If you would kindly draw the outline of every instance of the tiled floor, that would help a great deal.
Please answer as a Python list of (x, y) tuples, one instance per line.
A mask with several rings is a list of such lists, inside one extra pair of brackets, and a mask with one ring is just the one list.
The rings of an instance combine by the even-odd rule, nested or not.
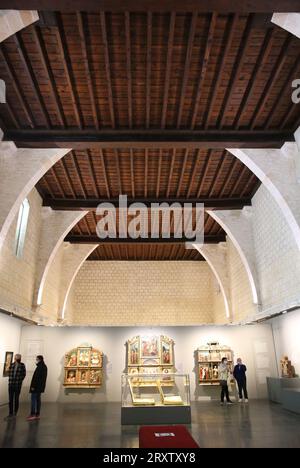
[[(42, 415), (39, 421), (27, 422), (28, 405), (22, 404), (17, 418), (7, 422), (3, 420), (7, 413), (7, 407), (0, 407), (0, 447), (123, 447), (138, 447), (138, 426), (120, 426), (120, 403), (82, 404), (44, 403), (42, 407)], [(229, 447), (300, 447), (300, 415), (294, 414), (282, 409), (280, 405), (272, 404), (266, 401), (251, 401), (248, 405), (236, 403), (232, 406), (221, 407), (218, 402), (200, 402), (192, 404), (192, 424), (188, 427), (195, 439), (202, 448)]]

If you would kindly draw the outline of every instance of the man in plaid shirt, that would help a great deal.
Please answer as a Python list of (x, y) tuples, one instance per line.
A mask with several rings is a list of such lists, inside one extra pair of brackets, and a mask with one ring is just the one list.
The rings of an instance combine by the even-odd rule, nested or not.
[(18, 410), (19, 406), (19, 397), (23, 381), (26, 375), (26, 369), (24, 363), (21, 362), (21, 355), (16, 353), (15, 358), (15, 362), (10, 365), (9, 372), (9, 381), (8, 385), (9, 399), (9, 413), (8, 418), (10, 418), (17, 415)]

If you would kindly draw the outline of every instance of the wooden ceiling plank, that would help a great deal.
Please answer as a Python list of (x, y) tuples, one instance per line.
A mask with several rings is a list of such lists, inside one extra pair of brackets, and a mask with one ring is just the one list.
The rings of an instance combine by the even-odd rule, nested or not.
[(202, 91), (202, 87), (204, 82), (208, 66), (211, 51), (213, 42), (213, 38), (216, 25), (217, 15), (214, 11), (211, 16), (209, 29), (206, 44), (204, 56), (197, 86), (197, 90), (196, 95), (194, 100), (194, 104), (191, 122), (191, 129), (195, 128), (198, 111), (199, 104)]
[(7, 53), (3, 44), (0, 44), (0, 55), (8, 73), (16, 94), (22, 106), (30, 127), (33, 128), (35, 127), (35, 121), (30, 107), (28, 104), (19, 81), (19, 79), (12, 66), (10, 62), (9, 57)]
[(87, 198), (86, 189), (85, 191), (84, 183), (79, 165), (77, 159), (76, 154), (72, 151), (70, 152), (72, 161), (75, 169), (76, 174), (78, 178), (81, 190), (85, 199)]
[(236, 191), (239, 185), (240, 184), (243, 177), (247, 171), (249, 171), (248, 167), (244, 165), (243, 166), (243, 167), (230, 193), (230, 196), (234, 196), (233, 195)]
[(102, 34), (103, 48), (104, 48), (105, 66), (106, 76), (108, 92), (108, 99), (110, 111), (111, 120), (111, 124), (112, 128), (116, 128), (113, 100), (112, 86), (110, 66), (109, 50), (107, 34), (106, 23), (106, 19), (105, 12), (101, 11), (100, 14), (100, 18)]
[(150, 128), (150, 120), (151, 98), (151, 60), (152, 38), (152, 14), (151, 12), (147, 12), (147, 50), (146, 55), (147, 53), (146, 62), (146, 128)]
[(66, 79), (68, 84), (68, 88), (70, 95), (76, 121), (79, 128), (83, 130), (83, 121), (78, 100), (76, 93), (76, 88), (71, 67), (70, 62), (69, 54), (67, 48), (61, 17), (60, 13), (58, 11), (56, 14), (57, 23), (58, 27), (55, 30), (58, 47), (61, 56), (65, 74)]
[(92, 108), (92, 112), (95, 126), (98, 131), (100, 127), (97, 107), (95, 94), (94, 85), (92, 78), (91, 67), (90, 69), (91, 58), (89, 57), (87, 45), (83, 13), (78, 11), (77, 10), (76, 15), (80, 38), (83, 61), (85, 68), (86, 75), (91, 104)]
[(224, 150), (221, 154), (221, 155), (220, 159), (216, 168), (215, 174), (212, 181), (211, 185), (208, 191), (208, 196), (211, 198), (215, 190), (215, 188), (221, 175), (223, 171), (223, 168), (226, 162), (226, 150)]
[(223, 72), (233, 40), (239, 16), (238, 14), (234, 14), (231, 20), (230, 26), (229, 33), (226, 40), (226, 44), (224, 50), (222, 53), (222, 58), (220, 66), (217, 72), (217, 77), (214, 83), (211, 98), (209, 99), (207, 111), (205, 116), (204, 127), (206, 129), (208, 129), (210, 121), (210, 118), (215, 102), (220, 85), (221, 81), (223, 78)]
[(200, 157), (201, 149), (198, 149), (194, 161), (193, 169), (189, 182), (188, 187), (188, 191), (186, 197), (187, 198), (189, 198), (191, 194), (193, 187), (196, 175)]
[(58, 177), (57, 176), (54, 165), (53, 167), (50, 168), (50, 172), (54, 179), (56, 184), (57, 185), (62, 196), (64, 199), (66, 196), (66, 194), (61, 183), (60, 182)]
[(34, 72), (30, 61), (20, 32), (18, 32), (12, 36), (14, 42), (16, 46), (23, 65), (26, 71), (27, 76), (30, 82), (32, 90), (38, 103), (46, 123), (46, 128), (51, 128), (51, 121), (42, 95), (40, 91), (39, 85)]
[[(247, 183), (245, 185), (241, 193), (242, 195), (246, 193), (247, 193), (248, 188), (255, 182), (255, 180), (257, 181), (257, 185), (260, 185), (260, 181), (256, 179), (256, 178), (255, 174), (252, 174), (249, 178)], [(255, 188), (254, 191), (255, 193)]]
[(241, 163), (239, 161), (237, 158), (233, 157), (232, 160), (231, 164), (222, 189), (219, 195), (219, 197), (223, 197), (229, 184), (231, 183), (233, 175), (236, 169), (236, 166)]
[(264, 110), (273, 86), (278, 80), (280, 74), (284, 65), (285, 60), (288, 53), (288, 49), (290, 44), (292, 40), (292, 36), (288, 35), (281, 49), (281, 51), (272, 70), (269, 78), (265, 86), (259, 101), (256, 106), (252, 118), (250, 122), (250, 128), (254, 129), (261, 114)]
[(256, 79), (260, 71), (264, 66), (272, 48), (273, 40), (274, 40), (273, 35), (273, 29), (268, 29), (263, 42), (259, 55), (254, 67), (251, 78), (249, 81), (243, 97), (240, 104), (239, 108), (234, 120), (233, 125), (234, 128), (238, 129), (240, 125), (239, 124), (241, 118), (245, 110), (247, 109), (249, 101), (252, 96), (255, 87)]
[(290, 84), (294, 78), (299, 73), (300, 61), (300, 54), (299, 54), (294, 64), (284, 82), (270, 110), (267, 118), (264, 124), (265, 128), (270, 128), (274, 114), (274, 113), (278, 108), (279, 110), (279, 104), (282, 99), (283, 99), (285, 91), (287, 90)]
[(183, 162), (181, 168), (180, 178), (178, 184), (177, 188), (176, 197), (179, 197), (182, 187), (182, 184), (184, 177), (185, 170), (188, 158), (189, 152), (188, 148), (185, 149), (185, 150)]
[(144, 196), (147, 197), (148, 191), (148, 147), (147, 149), (146, 147), (144, 156), (145, 160), (145, 170), (144, 187)]
[(130, 149), (130, 167), (131, 183), (131, 187), (132, 197), (135, 198), (135, 182), (134, 165), (134, 158), (133, 149)]
[(86, 150), (86, 152), (85, 152), (88, 162), (88, 166), (91, 179), (93, 187), (94, 192), (96, 197), (100, 198), (100, 195), (97, 182), (96, 179), (95, 171), (92, 156), (90, 150)]
[(60, 100), (57, 90), (56, 84), (49, 60), (41, 29), (33, 25), (31, 29), (35, 42), (38, 49), (40, 58), (47, 76), (50, 87), (53, 100), (56, 108), (56, 112), (62, 126), (62, 127), (66, 128), (67, 124), (66, 120)]
[(128, 116), (129, 128), (132, 128), (133, 123), (132, 100), (132, 82), (131, 59), (131, 46), (130, 19), (130, 14), (129, 12), (125, 12), (125, 27), (126, 49), (126, 61), (127, 81), (127, 85), (128, 107)]
[[(10, 99), (6, 98), (6, 108), (11, 119), (16, 128), (21, 128), (20, 124), (17, 117), (14, 112), (10, 102)], [(3, 124), (1, 121), (1, 126), (3, 130)]]
[(174, 166), (176, 155), (176, 149), (174, 148), (173, 147), (172, 152), (170, 168), (169, 176), (168, 180), (168, 184), (166, 194), (166, 198), (169, 198), (170, 194), (172, 178)]
[(118, 150), (114, 150), (115, 160), (117, 175), (118, 182), (119, 188), (119, 193), (122, 194), (123, 194), (122, 183), (120, 167), (120, 163)]
[(199, 184), (197, 192), (197, 198), (199, 198), (201, 194), (205, 181), (209, 167), (210, 158), (212, 153), (212, 150), (208, 150), (206, 159), (203, 167), (202, 172), (199, 178)]
[(180, 98), (178, 111), (177, 116), (177, 123), (176, 128), (180, 128), (181, 121), (184, 104), (185, 95), (187, 82), (190, 69), (190, 64), (191, 62), (193, 45), (195, 34), (197, 21), (198, 17), (198, 13), (195, 11), (192, 15), (189, 31), (188, 43), (185, 57), (185, 61), (184, 70), (181, 88)]
[(168, 95), (169, 91), (170, 79), (172, 60), (172, 56), (174, 37), (175, 23), (176, 17), (176, 13), (173, 11), (170, 15), (170, 20), (167, 52), (166, 67), (164, 87), (163, 104), (162, 109), (161, 126), (162, 130), (166, 125), (166, 120), (168, 101)]
[(156, 197), (159, 197), (160, 189), (160, 181), (161, 175), (162, 157), (162, 151), (161, 149), (159, 150), (158, 165), (157, 179), (156, 184)]
[(227, 88), (220, 111), (218, 120), (217, 125), (218, 128), (222, 128), (227, 114), (228, 107), (230, 104), (233, 93), (235, 92), (237, 83), (240, 78), (241, 72), (244, 65), (244, 58), (248, 56), (248, 50), (251, 45), (250, 41), (251, 37), (251, 31), (253, 24), (254, 16), (253, 14), (249, 14), (246, 25), (240, 45), (236, 58), (234, 65), (233, 64), (231, 75)]
[(100, 147), (100, 156), (103, 172), (103, 176), (104, 178), (107, 195), (108, 199), (109, 198), (111, 197), (109, 184), (108, 179), (106, 166), (104, 154), (102, 149)]
[(71, 178), (69, 174), (69, 172), (66, 166), (65, 159), (63, 158), (59, 161), (60, 163), (61, 169), (63, 170), (64, 174), (65, 177), (68, 182), (69, 187), (71, 191), (73, 198), (76, 198), (75, 190), (74, 189)]

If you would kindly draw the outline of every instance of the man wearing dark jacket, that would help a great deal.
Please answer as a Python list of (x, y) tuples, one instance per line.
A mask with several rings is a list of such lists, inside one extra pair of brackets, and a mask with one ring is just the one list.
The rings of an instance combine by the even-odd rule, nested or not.
[(233, 374), (235, 379), (236, 379), (238, 385), (239, 395), (239, 402), (242, 402), (243, 396), (243, 392), (244, 394), (245, 402), (248, 403), (248, 396), (246, 382), (246, 373), (247, 369), (245, 365), (242, 363), (242, 359), (238, 357), (237, 362), (237, 363), (234, 368)]
[(7, 418), (11, 418), (17, 415), (18, 410), (19, 406), (19, 397), (23, 381), (26, 375), (26, 369), (24, 363), (21, 362), (21, 357), (20, 353), (15, 355), (14, 363), (12, 363), (9, 369), (9, 376), (8, 374), (9, 380), (8, 384), (9, 400), (9, 414)]
[(43, 393), (45, 389), (47, 376), (47, 366), (45, 365), (43, 356), (38, 355), (36, 359), (36, 368), (31, 381), (29, 393), (31, 393), (31, 412), (30, 416), (26, 419), (30, 421), (35, 420), (40, 418), (41, 398), (41, 393)]

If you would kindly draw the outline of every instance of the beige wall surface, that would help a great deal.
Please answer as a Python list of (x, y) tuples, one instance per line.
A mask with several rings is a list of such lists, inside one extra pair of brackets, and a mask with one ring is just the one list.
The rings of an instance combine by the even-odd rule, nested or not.
[[(213, 278), (211, 270), (206, 262), (156, 262), (152, 261), (140, 262), (107, 262), (90, 261), (84, 263), (77, 276), (73, 285), (72, 316), (72, 324), (77, 325), (162, 325), (166, 324), (179, 325), (184, 325), (204, 323), (214, 323), (214, 302), (213, 297), (216, 292), (212, 282)], [(221, 306), (225, 321), (224, 305), (218, 301), (217, 306)]]

